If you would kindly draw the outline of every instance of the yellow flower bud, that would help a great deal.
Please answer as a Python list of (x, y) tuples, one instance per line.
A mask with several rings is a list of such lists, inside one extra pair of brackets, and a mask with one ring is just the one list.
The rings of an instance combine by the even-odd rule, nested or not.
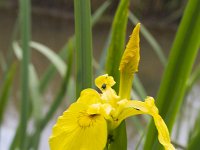
[(140, 24), (138, 23), (134, 29), (127, 45), (121, 60), (119, 68), (120, 72), (120, 84), (119, 95), (121, 98), (125, 98), (130, 99), (131, 87), (132, 89), (133, 74), (138, 71), (138, 67), (140, 58), (140, 50), (139, 43), (140, 39), (139, 36)]
[(140, 49), (139, 44), (140, 40), (139, 35), (140, 27), (140, 23), (138, 23), (134, 29), (131, 35), (128, 43), (125, 50), (121, 60), (119, 68), (120, 72), (124, 72), (128, 73), (132, 75), (136, 72), (138, 71), (138, 67), (140, 58)]

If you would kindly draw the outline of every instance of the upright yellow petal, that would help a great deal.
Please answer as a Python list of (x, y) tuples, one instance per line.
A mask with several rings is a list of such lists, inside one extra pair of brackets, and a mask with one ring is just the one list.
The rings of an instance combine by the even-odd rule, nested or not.
[(108, 76), (108, 74), (104, 74), (106, 75), (102, 75), (96, 78), (95, 81), (96, 86), (100, 89), (102, 93), (101, 95), (101, 99), (105, 102), (107, 103), (107, 102), (113, 105), (115, 105), (119, 97), (118, 97), (116, 93), (112, 88), (112, 87), (115, 83), (115, 82), (112, 76)]
[(105, 75), (102, 75), (96, 78), (95, 81), (95, 85), (102, 91), (106, 90), (106, 88), (109, 88), (113, 86), (116, 82), (114, 80), (112, 76), (108, 76), (108, 74), (103, 74)]
[(138, 23), (134, 29), (131, 35), (128, 43), (125, 50), (121, 60), (119, 68), (120, 72), (120, 83), (119, 96), (122, 98), (130, 99), (130, 96), (132, 84), (133, 78), (133, 74), (138, 71), (138, 67), (140, 58), (140, 48), (139, 44), (140, 38), (139, 39), (140, 24)]
[(87, 113), (88, 106), (81, 103), (73, 103), (68, 110), (64, 112), (62, 116), (60, 117), (59, 118), (56, 124), (53, 128), (53, 131), (51, 136), (49, 140), (50, 148), (52, 150), (103, 150), (106, 144), (107, 138), (107, 127), (106, 122), (103, 116), (99, 114), (92, 114), (92, 115)]
[(140, 27), (140, 23), (138, 23), (134, 29), (131, 35), (128, 43), (125, 50), (121, 60), (119, 68), (120, 72), (126, 72), (133, 75), (133, 73), (134, 73), (138, 71), (138, 67), (140, 58), (140, 49), (139, 42), (140, 40), (139, 35)]

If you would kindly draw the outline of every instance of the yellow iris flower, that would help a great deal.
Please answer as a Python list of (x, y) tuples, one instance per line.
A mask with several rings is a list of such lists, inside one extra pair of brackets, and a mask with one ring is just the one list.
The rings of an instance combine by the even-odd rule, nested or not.
[(118, 96), (112, 87), (115, 83), (113, 77), (106, 74), (101, 76), (97, 77), (95, 81), (96, 86), (100, 89), (100, 93), (92, 89), (86, 89), (82, 91), (80, 96), (77, 101), (70, 106), (59, 118), (57, 122), (53, 128), (52, 134), (49, 140), (50, 148), (52, 150), (102, 150), (105, 148), (109, 135), (113, 130), (119, 126), (122, 121), (128, 117), (140, 114), (148, 114), (152, 116), (154, 120), (156, 127), (158, 131), (158, 139), (160, 143), (164, 146), (165, 150), (173, 150), (175, 149), (171, 143), (169, 133), (166, 125), (160, 115), (152, 97), (147, 97), (144, 102), (136, 100), (130, 100), (130, 94), (133, 77), (134, 73), (138, 70), (138, 66), (140, 57), (139, 52), (139, 32), (140, 24), (137, 24), (134, 29), (121, 60), (119, 68), (120, 72), (120, 85), (119, 94)]

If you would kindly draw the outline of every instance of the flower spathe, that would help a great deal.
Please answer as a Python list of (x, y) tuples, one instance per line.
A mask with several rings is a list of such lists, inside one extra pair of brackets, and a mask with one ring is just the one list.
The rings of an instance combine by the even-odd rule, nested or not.
[(120, 86), (119, 95), (111, 88), (115, 83), (113, 77), (107, 74), (97, 77), (95, 81), (96, 86), (100, 89), (100, 93), (92, 89), (86, 89), (81, 92), (80, 96), (77, 101), (70, 106), (59, 118), (57, 122), (53, 128), (52, 134), (49, 140), (50, 148), (52, 150), (103, 150), (105, 147), (107, 142), (108, 136), (113, 130), (119, 126), (122, 121), (128, 117), (140, 114), (148, 114), (152, 116), (154, 120), (156, 127), (158, 131), (158, 138), (159, 142), (163, 145), (166, 150), (173, 150), (175, 149), (171, 143), (169, 133), (166, 125), (160, 115), (152, 97), (147, 97), (144, 102), (136, 100), (129, 100), (131, 87), (129, 83), (132, 83), (133, 78), (133, 74), (137, 71), (139, 60), (139, 29), (140, 25), (138, 24), (134, 30), (126, 48), (125, 52), (122, 58), (120, 68), (120, 76), (124, 77), (120, 78)]

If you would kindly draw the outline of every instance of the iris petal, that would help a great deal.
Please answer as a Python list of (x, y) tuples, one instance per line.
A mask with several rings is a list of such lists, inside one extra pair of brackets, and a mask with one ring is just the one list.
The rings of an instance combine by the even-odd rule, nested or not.
[[(152, 97), (148, 97), (145, 101), (145, 102), (134, 100), (127, 100), (125, 104), (124, 103), (124, 108), (123, 113), (119, 116), (119, 120), (121, 120), (127, 117), (132, 116), (139, 114), (148, 114), (152, 116), (154, 120), (156, 128), (157, 128), (158, 132), (158, 136), (159, 142), (163, 145), (166, 150), (173, 150), (175, 149), (171, 143), (170, 138), (169, 132), (167, 127), (161, 116), (160, 116), (157, 108), (155, 105), (154, 100)], [(132, 112), (131, 110), (132, 107)]]
[(125, 99), (130, 99), (130, 95), (132, 86), (133, 77), (134, 73), (138, 71), (138, 67), (140, 59), (140, 48), (139, 43), (140, 39), (139, 36), (140, 24), (138, 23), (134, 29), (127, 45), (121, 60), (119, 68), (120, 72), (120, 84), (119, 95), (122, 99), (127, 98)]
[(140, 58), (140, 51), (139, 42), (140, 40), (139, 35), (140, 27), (140, 23), (138, 23), (134, 29), (130, 37), (130, 39), (127, 45), (126, 44), (126, 48), (122, 57), (119, 68), (120, 72), (126, 72), (132, 75), (136, 72), (138, 71), (138, 67)]
[(96, 78), (95, 80), (95, 84), (99, 89), (103, 91), (104, 90), (107, 88), (108, 88), (112, 87), (115, 83), (115, 82), (112, 76), (108, 76), (108, 74), (103, 74), (105, 75), (102, 75)]
[(92, 89), (88, 88), (89, 89), (86, 89), (82, 91), (80, 96), (77, 101), (78, 103), (82, 103), (88, 105), (99, 103), (101, 103), (101, 101), (100, 94), (96, 91)]
[(80, 103), (73, 103), (68, 110), (64, 112), (62, 116), (60, 117), (59, 118), (56, 124), (53, 128), (53, 132), (49, 140), (51, 150), (95, 150), (101, 150), (105, 147), (107, 138), (107, 127), (106, 122), (103, 116), (98, 114), (96, 115), (88, 115), (86, 111), (88, 106)]

